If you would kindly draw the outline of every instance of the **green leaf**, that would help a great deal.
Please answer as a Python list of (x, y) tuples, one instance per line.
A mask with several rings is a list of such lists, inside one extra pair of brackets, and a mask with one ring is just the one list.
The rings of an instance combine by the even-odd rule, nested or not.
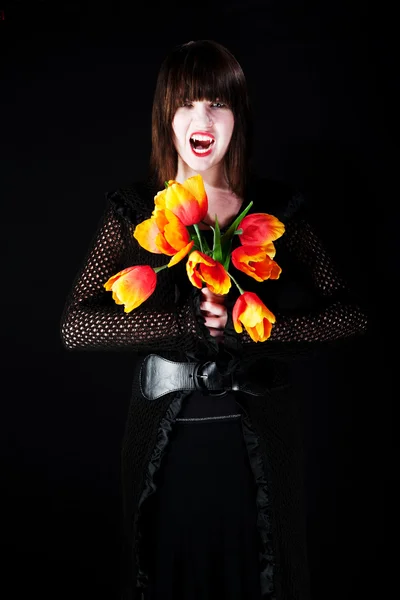
[[(229, 264), (232, 246), (232, 239), (224, 240), (221, 244), (221, 253), (222, 257), (221, 261), (224, 265), (228, 263)], [(220, 239), (223, 240), (223, 238)]]
[(222, 235), (221, 242), (223, 246), (227, 241), (231, 239), (235, 233), (237, 227), (241, 221), (246, 215), (250, 209), (253, 204), (252, 200), (248, 205), (240, 214), (230, 226), (223, 236)]
[(213, 240), (213, 259), (219, 262), (222, 262), (221, 238), (220, 229), (217, 216), (217, 215), (215, 215), (215, 227), (211, 227), (214, 233)]
[(188, 230), (190, 235), (190, 239), (194, 241), (195, 243), (193, 247), (194, 250), (198, 250), (212, 257), (212, 251), (209, 246), (205, 237), (201, 235), (201, 231), (199, 227), (191, 225), (192, 226), (187, 226), (187, 230)]
[(203, 240), (203, 236), (201, 236), (200, 230), (198, 226), (198, 224), (194, 224), (193, 226), (196, 232), (199, 245), (200, 245), (200, 251), (203, 252), (204, 252), (203, 247), (203, 242), (206, 240)]
[(230, 251), (226, 256), (222, 263), (226, 271), (228, 271), (229, 270), (231, 254), (230, 255)]

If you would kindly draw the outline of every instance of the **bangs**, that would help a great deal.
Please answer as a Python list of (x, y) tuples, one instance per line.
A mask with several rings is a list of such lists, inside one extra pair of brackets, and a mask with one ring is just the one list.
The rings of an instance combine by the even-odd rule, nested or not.
[(185, 101), (200, 101), (204, 100), (211, 101), (219, 101), (227, 104), (231, 106), (233, 101), (232, 86), (231, 82), (226, 81), (226, 76), (219, 77), (215, 70), (211, 73), (209, 70), (195, 69), (188, 74), (187, 72), (178, 75), (174, 85), (170, 86), (171, 102), (176, 108)]
[(216, 51), (214, 47), (202, 47), (200, 51), (193, 43), (193, 51), (190, 51), (190, 45), (185, 48), (185, 56), (183, 61), (179, 51), (176, 56), (177, 60), (169, 69), (167, 89), (167, 103), (174, 112), (185, 101), (199, 101), (203, 100), (224, 102), (233, 110), (240, 96), (240, 77), (230, 55)]

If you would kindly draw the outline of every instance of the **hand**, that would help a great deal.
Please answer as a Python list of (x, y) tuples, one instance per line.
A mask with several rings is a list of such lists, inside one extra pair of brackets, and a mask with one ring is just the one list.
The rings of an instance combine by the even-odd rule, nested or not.
[(223, 295), (218, 295), (211, 292), (207, 287), (203, 287), (201, 290), (200, 310), (205, 320), (205, 324), (209, 330), (210, 334), (217, 339), (218, 342), (222, 342), (225, 327), (228, 319), (227, 310), (224, 304), (225, 299)]

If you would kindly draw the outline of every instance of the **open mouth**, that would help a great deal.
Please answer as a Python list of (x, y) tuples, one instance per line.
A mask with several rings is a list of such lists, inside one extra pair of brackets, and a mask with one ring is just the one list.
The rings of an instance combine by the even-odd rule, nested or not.
[(215, 142), (215, 140), (207, 135), (202, 135), (196, 134), (190, 138), (190, 144), (193, 152), (197, 155), (204, 155), (210, 153)]

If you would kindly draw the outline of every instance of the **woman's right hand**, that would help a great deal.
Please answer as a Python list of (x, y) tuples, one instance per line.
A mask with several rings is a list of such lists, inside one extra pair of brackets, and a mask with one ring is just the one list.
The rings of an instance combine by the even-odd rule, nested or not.
[(227, 310), (224, 303), (225, 301), (225, 295), (218, 295), (211, 292), (206, 286), (201, 289), (202, 297), (200, 303), (200, 310), (205, 320), (205, 324), (209, 330), (211, 336), (217, 338), (218, 343), (223, 341), (224, 331), (228, 318)]

